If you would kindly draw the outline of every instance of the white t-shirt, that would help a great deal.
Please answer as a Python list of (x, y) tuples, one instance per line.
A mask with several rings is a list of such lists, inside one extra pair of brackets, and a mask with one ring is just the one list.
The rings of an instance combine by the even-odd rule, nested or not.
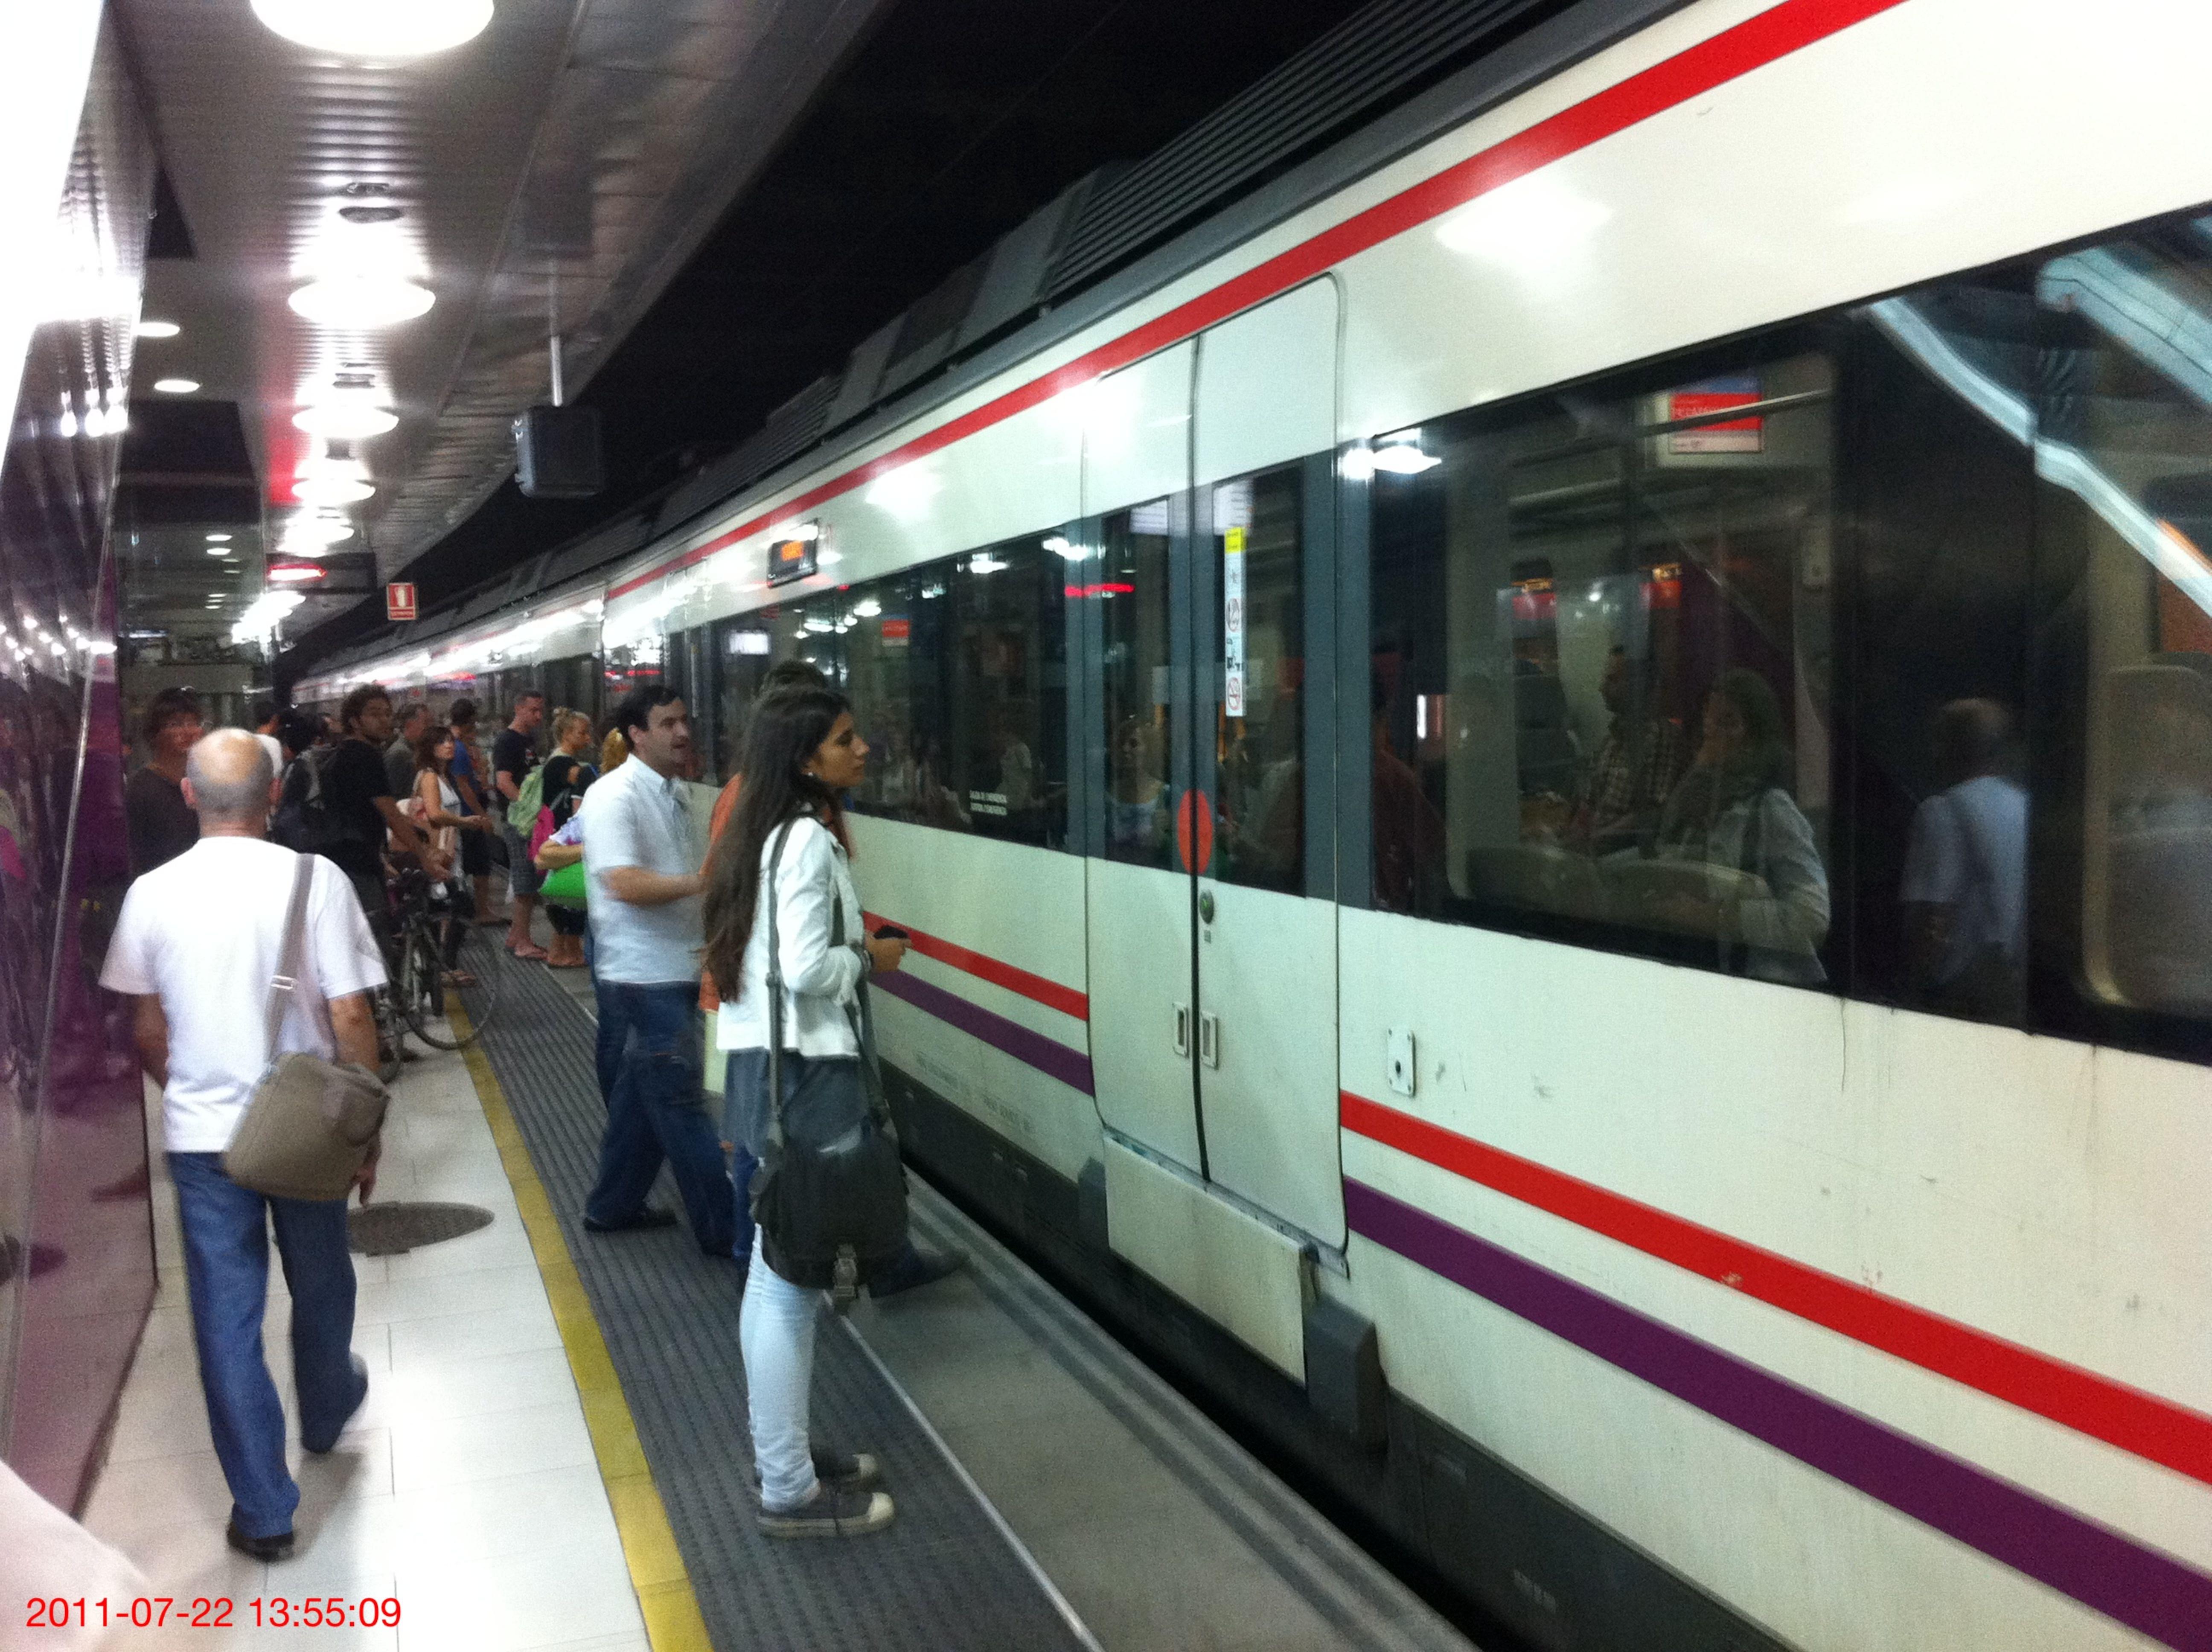
[(1983, 948), (1996, 945), (2016, 965), (2025, 956), (2025, 884), (2027, 850), (2028, 799), (2025, 790), (2011, 780), (1984, 774), (1961, 783), (1922, 802), (1912, 823), (1900, 892), (1903, 902), (1951, 906), (1955, 914), (1949, 952), (1941, 969), (1945, 981), (1955, 978)]
[(633, 757), (591, 786), (580, 805), (590, 922), (595, 949), (593, 972), (598, 980), (626, 984), (663, 984), (698, 980), (703, 927), (703, 899), (696, 895), (655, 906), (632, 905), (618, 899), (605, 882), (608, 870), (631, 866), (670, 877), (696, 873), (704, 861), (705, 842), (684, 797), (682, 781), (658, 774), (641, 760)]
[[(100, 982), (118, 993), (159, 996), (169, 1028), (169, 1076), (164, 1096), (165, 1145), (169, 1151), (204, 1152), (226, 1150), (270, 1054), (264, 1046), (265, 1017), (298, 856), (280, 846), (253, 839), (204, 835), (191, 849), (137, 878), (127, 891)], [(349, 879), (333, 863), (316, 858), (307, 906), (306, 963), (279, 1040), (281, 1052), (305, 1051), (329, 1059), (337, 1054), (326, 1002), (373, 988), (386, 980), (384, 963)]]

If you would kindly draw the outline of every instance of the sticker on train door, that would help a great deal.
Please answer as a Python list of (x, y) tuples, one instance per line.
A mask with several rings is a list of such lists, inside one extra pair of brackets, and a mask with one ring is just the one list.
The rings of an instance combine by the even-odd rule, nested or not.
[(1245, 551), (1247, 528), (1233, 525), (1225, 530), (1223, 572), (1224, 686), (1224, 709), (1225, 716), (1240, 719), (1245, 716), (1246, 664), (1245, 658), (1246, 604)]

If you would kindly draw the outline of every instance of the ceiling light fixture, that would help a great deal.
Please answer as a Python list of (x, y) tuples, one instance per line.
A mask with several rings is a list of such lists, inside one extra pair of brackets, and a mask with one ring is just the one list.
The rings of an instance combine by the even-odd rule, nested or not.
[(165, 378), (155, 381), (153, 387), (159, 393), (175, 395), (190, 395), (203, 388), (199, 381), (184, 378)]
[(375, 489), (369, 483), (342, 475), (310, 475), (294, 483), (294, 496), (301, 502), (312, 505), (338, 506), (361, 502), (374, 495)]
[(221, 558), (228, 558), (235, 554), (228, 544), (210, 544), (205, 547), (206, 554), (211, 556)]
[(169, 320), (149, 318), (139, 320), (135, 330), (136, 337), (142, 339), (166, 339), (178, 337), (181, 330), (179, 324)]
[(349, 57), (379, 58), (413, 58), (447, 50), (474, 38), (489, 23), (495, 11), (490, 0), (252, 0), (253, 13), (273, 32), (299, 45)]
[(433, 307), (435, 295), (427, 288), (393, 274), (329, 275), (295, 289), (288, 301), (295, 313), (310, 320), (328, 326), (351, 329), (380, 328), (417, 318)]
[(391, 410), (357, 398), (335, 399), (303, 408), (292, 418), (295, 427), (305, 433), (330, 439), (360, 440), (383, 434), (395, 428), (399, 421)]
[(205, 534), (204, 538), (208, 544), (227, 544), (231, 542), (234, 536), (228, 532), (214, 531)]

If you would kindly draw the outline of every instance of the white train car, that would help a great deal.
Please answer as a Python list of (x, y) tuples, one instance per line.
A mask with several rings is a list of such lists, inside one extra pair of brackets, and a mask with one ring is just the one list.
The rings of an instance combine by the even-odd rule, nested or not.
[[(2150, 0), (1695, 0), (1487, 96), (1372, 164), (1327, 161), (1224, 251), (1147, 264), (1108, 312), (1041, 320), (973, 373), (805, 459), (606, 574), (594, 677), (681, 687), (726, 773), (762, 670), (805, 654), (850, 692), (875, 755), (853, 830), (865, 898), (917, 944), (877, 1005), (912, 1151), (1406, 1545), (1542, 1646), (1868, 1651), (2212, 1648), (2212, 155), (2198, 128), (2212, 9)], [(368, 658), (301, 689), (313, 698), (394, 668)]]

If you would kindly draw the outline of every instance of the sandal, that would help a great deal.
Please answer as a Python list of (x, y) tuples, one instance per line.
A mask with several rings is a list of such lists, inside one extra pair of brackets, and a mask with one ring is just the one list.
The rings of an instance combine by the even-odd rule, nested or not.
[(441, 984), (447, 987), (463, 988), (474, 987), (480, 984), (477, 976), (468, 971), (456, 969), (441, 972)]
[(516, 958), (526, 961), (541, 961), (549, 958), (548, 951), (532, 943), (526, 943), (522, 945), (511, 947), (510, 951)]

